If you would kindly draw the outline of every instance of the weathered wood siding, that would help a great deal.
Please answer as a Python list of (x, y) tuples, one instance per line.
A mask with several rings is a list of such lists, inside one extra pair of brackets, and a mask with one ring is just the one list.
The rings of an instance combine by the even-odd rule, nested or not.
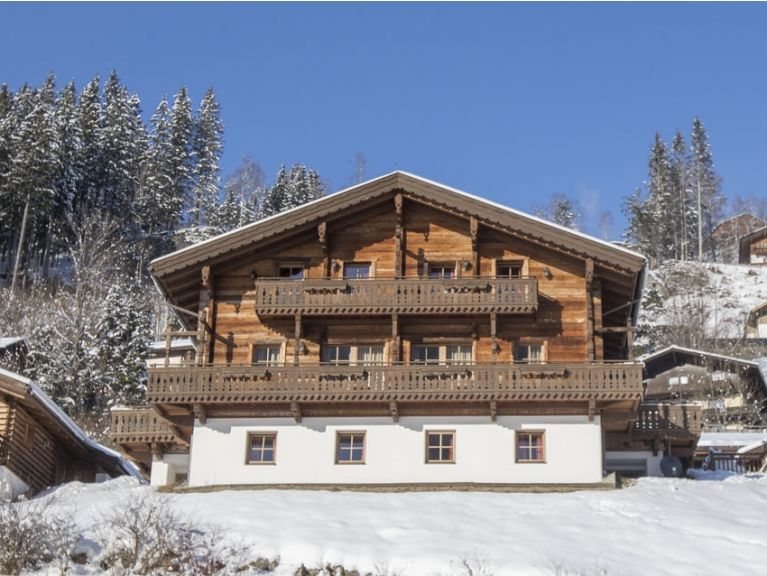
[[(473, 262), (472, 241), (469, 221), (410, 201), (404, 201), (403, 257), (405, 277), (415, 278), (423, 274), (428, 263), (454, 264), (458, 276), (495, 276), (497, 262), (523, 259), (526, 275), (538, 279), (539, 307), (535, 315), (498, 315), (496, 361), (512, 361), (514, 342), (545, 342), (547, 359), (556, 362), (582, 362), (588, 360), (587, 303), (584, 260), (567, 256), (539, 245), (480, 226), (478, 236), (479, 270), (463, 269), (463, 261)], [(295, 345), (295, 318), (260, 319), (255, 311), (253, 273), (259, 277), (276, 277), (280, 263), (304, 263), (307, 278), (323, 278), (326, 274), (326, 264), (317, 232), (312, 231), (288, 238), (275, 249), (257, 253), (237, 267), (226, 270), (212, 270), (215, 299), (212, 322), (217, 337), (213, 347), (212, 363), (249, 363), (253, 343), (282, 343), (286, 361), (292, 364)], [(394, 278), (396, 266), (395, 232), (397, 219), (393, 203), (387, 203), (347, 221), (329, 222), (327, 228), (327, 253), (332, 278), (342, 278), (344, 261), (371, 262), (375, 278)], [(402, 339), (401, 358), (408, 359), (412, 342), (434, 339), (457, 339), (473, 343), (476, 362), (492, 361), (493, 353), (489, 315), (456, 316), (452, 314), (427, 317), (400, 316), (398, 329)], [(391, 317), (331, 318), (303, 318), (302, 340), (306, 348), (300, 362), (319, 362), (321, 343), (358, 343), (387, 345), (387, 356), (392, 333)], [(597, 324), (602, 322), (599, 293), (594, 298)], [(595, 360), (603, 357), (601, 340), (595, 339)]]
[(47, 430), (43, 427), (25, 410), (17, 405), (7, 411), (6, 422), (6, 437), (7, 441), (5, 465), (13, 472), (36, 491), (54, 484), (56, 477), (57, 458), (55, 440)]
[(6, 463), (7, 453), (7, 449), (10, 438), (9, 439), (10, 432), (9, 428), (10, 418), (10, 406), (5, 402), (0, 399), (0, 465), (4, 465)]

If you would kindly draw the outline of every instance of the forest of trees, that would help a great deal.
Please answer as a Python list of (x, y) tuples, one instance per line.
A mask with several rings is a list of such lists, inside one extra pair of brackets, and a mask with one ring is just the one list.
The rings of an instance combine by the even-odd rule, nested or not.
[(210, 88), (195, 108), (184, 86), (170, 99), (162, 97), (148, 121), (143, 120), (140, 97), (130, 92), (114, 71), (103, 84), (97, 76), (79, 92), (72, 81), (59, 89), (52, 74), (38, 88), (26, 85), (14, 92), (5, 85), (0, 87), (0, 336), (25, 335), (30, 352), (26, 371), (63, 407), (97, 437), (103, 437), (110, 406), (143, 402), (147, 345), (167, 321), (167, 310), (147, 281), (147, 262), (184, 244), (203, 239), (321, 197), (326, 187), (316, 172), (301, 164), (280, 168), (272, 184), (267, 184), (259, 164), (247, 157), (222, 187), (220, 180), (223, 128), (218, 101)]

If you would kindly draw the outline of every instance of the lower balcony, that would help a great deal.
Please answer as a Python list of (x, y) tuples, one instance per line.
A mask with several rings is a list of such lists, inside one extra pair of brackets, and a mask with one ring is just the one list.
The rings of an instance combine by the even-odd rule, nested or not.
[(638, 418), (631, 428), (630, 435), (637, 437), (645, 436), (652, 437), (682, 439), (695, 438), (699, 437), (702, 431), (702, 407), (698, 404), (649, 403), (640, 405), (638, 413)]
[(313, 365), (291, 366), (246, 366), (226, 365), (149, 368), (147, 400), (155, 404), (198, 404), (277, 403), (292, 402), (309, 403), (450, 401), (455, 402), (502, 401), (533, 401), (546, 402), (579, 401), (639, 401), (642, 393), (642, 367), (637, 363), (557, 364), (487, 364), (437, 365), (410, 364), (357, 366)]
[(153, 408), (147, 407), (113, 410), (111, 414), (110, 437), (115, 443), (123, 445), (138, 444), (160, 444), (176, 442), (177, 436), (166, 421), (160, 418)]

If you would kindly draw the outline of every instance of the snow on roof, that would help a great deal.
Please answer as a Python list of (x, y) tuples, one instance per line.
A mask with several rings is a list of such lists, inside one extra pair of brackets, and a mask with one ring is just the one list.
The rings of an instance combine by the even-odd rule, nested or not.
[(24, 337), (0, 337), (0, 349), (8, 348), (18, 343), (26, 341)]
[(430, 185), (438, 187), (462, 196), (494, 207), (504, 212), (543, 224), (567, 233), (630, 255), (646, 261), (646, 257), (637, 252), (616, 244), (526, 213), (492, 201), (423, 177), (404, 171), (394, 171), (338, 191), (328, 195), (246, 225), (176, 251), (159, 257), (151, 261), (150, 265), (162, 260), (172, 255), (177, 255), (217, 241), (246, 229), (254, 227), (310, 206), (319, 204), (353, 189), (364, 186), (397, 174), (409, 177)]
[(756, 450), (763, 448), (767, 444), (767, 440), (759, 440), (752, 443), (741, 447), (737, 450), (737, 454), (745, 454), (750, 452)]
[(19, 374), (0, 368), (0, 376), (13, 380), (26, 386), (29, 396), (36, 399), (45, 410), (52, 416), (74, 437), (83, 445), (112, 459), (116, 459), (121, 469), (127, 474), (142, 479), (141, 474), (134, 464), (125, 459), (120, 453), (105, 446), (93, 440), (36, 384), (31, 380)]
[(755, 360), (759, 365), (759, 369), (766, 386), (767, 384), (767, 357), (761, 357)]
[(702, 433), (697, 445), (699, 447), (732, 447), (737, 446), (741, 447), (753, 445), (758, 442), (763, 442), (767, 441), (767, 429), (760, 432), (706, 432)]
[[(193, 340), (189, 338), (171, 339), (170, 349), (174, 350), (181, 349), (194, 349), (195, 347)], [(166, 346), (166, 340), (157, 340), (149, 343), (149, 349), (154, 351), (165, 350)]]
[(641, 356), (637, 359), (642, 362), (645, 362), (670, 352), (682, 352), (696, 355), (707, 356), (723, 360), (750, 365), (758, 368), (759, 364), (756, 362), (734, 357), (727, 356), (673, 345), (671, 345), (658, 351)]

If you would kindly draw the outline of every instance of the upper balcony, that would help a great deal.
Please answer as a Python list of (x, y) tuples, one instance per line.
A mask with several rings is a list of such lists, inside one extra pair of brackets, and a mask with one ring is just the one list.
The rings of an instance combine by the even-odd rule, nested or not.
[(367, 315), (388, 314), (478, 313), (525, 314), (536, 312), (538, 304), (537, 281), (533, 278), (418, 278), (396, 279), (313, 279), (293, 280), (262, 278), (255, 281), (256, 294), (255, 301), (256, 311), (260, 316), (307, 315)]
[(639, 401), (642, 393), (642, 369), (639, 363), (568, 364), (487, 364), (450, 365), (408, 364), (352, 366), (321, 365), (281, 366), (254, 366), (216, 365), (212, 366), (149, 368), (147, 395), (148, 402), (164, 404), (209, 404), (245, 403), (390, 402), (450, 401), (457, 402), (498, 401), (551, 401), (626, 400)]

